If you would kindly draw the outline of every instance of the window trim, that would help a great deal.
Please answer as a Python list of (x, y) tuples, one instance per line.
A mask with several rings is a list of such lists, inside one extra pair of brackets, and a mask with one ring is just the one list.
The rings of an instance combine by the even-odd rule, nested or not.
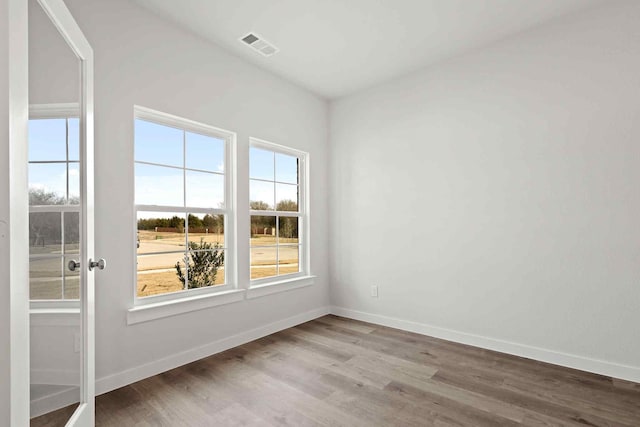
[[(29, 104), (29, 113), (28, 120), (61, 119), (80, 118), (80, 103), (46, 103), (44, 104)], [(30, 314), (38, 313), (44, 310), (52, 314), (61, 313), (65, 313), (69, 310), (76, 310), (80, 308), (80, 301), (72, 299), (35, 300), (29, 299)], [(29, 206), (29, 212), (47, 211), (66, 212), (80, 212), (81, 208), (79, 205), (52, 205), (45, 207), (33, 207)], [(48, 258), (29, 255), (29, 259)]]
[[(156, 307), (191, 301), (208, 296), (229, 294), (238, 289), (237, 224), (236, 224), (237, 206), (236, 198), (237, 168), (236, 155), (237, 133), (138, 105), (134, 105), (134, 110), (132, 126), (135, 126), (135, 120), (139, 119), (189, 132), (211, 136), (225, 141), (225, 167), (224, 174), (225, 180), (224, 197), (225, 209), (213, 208), (192, 209), (185, 207), (150, 205), (137, 205), (135, 201), (135, 170), (133, 172), (133, 190), (132, 194), (133, 220), (131, 248), (135, 248), (137, 240), (137, 211), (144, 211), (200, 213), (205, 212), (224, 216), (225, 220), (225, 284), (192, 289), (186, 289), (174, 292), (143, 297), (137, 296), (137, 250), (133, 254), (132, 284), (133, 306), (128, 313), (135, 313), (145, 306)], [(134, 132), (132, 148), (132, 167), (135, 169), (135, 132)], [(136, 318), (136, 314), (130, 314)]]
[[(280, 275), (257, 279), (251, 279), (251, 261), (249, 256), (249, 284), (247, 298), (257, 297), (305, 286), (312, 284), (315, 276), (311, 275), (310, 253), (311, 231), (310, 233), (309, 175), (310, 153), (254, 137), (249, 137), (249, 149), (254, 148), (266, 150), (285, 155), (295, 156), (299, 159), (298, 182), (298, 212), (284, 211), (269, 210), (248, 210), (248, 219), (250, 223), (251, 216), (298, 217), (300, 221), (299, 228), (302, 232), (299, 254), (299, 272)], [(249, 155), (248, 173), (248, 182), (251, 183), (250, 168), (250, 157)], [(252, 247), (249, 243), (249, 253)]]

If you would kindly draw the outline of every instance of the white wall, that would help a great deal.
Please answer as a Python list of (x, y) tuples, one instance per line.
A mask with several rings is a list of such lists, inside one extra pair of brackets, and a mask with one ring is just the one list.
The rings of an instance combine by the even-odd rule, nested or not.
[[(301, 319), (327, 309), (329, 302), (328, 289), (326, 177), (327, 152), (328, 108), (326, 101), (228, 54), (217, 47), (171, 25), (128, 1), (68, 0), (67, 5), (95, 51), (96, 255), (109, 261), (107, 269), (96, 274), (96, 371), (98, 392), (120, 385), (127, 380), (197, 354), (203, 355), (223, 340), (293, 317)], [(240, 257), (248, 266), (249, 242), (248, 138), (252, 136), (308, 151), (311, 159), (311, 183), (312, 271), (317, 277), (314, 286), (130, 326), (126, 325), (126, 312), (132, 306), (135, 264), (133, 186), (133, 104), (147, 107), (237, 132), (238, 138), (238, 209), (240, 213), (238, 227)], [(239, 282), (243, 286), (249, 281), (249, 272), (239, 268)]]
[(79, 60), (75, 55), (36, 0), (29, 0), (29, 104), (72, 103), (80, 103), (80, 79)]
[[(96, 376), (100, 379), (276, 321), (328, 305), (327, 222), (326, 200), (327, 122), (326, 102), (268, 73), (262, 71), (183, 31), (177, 29), (127, 1), (71, 0), (67, 4), (95, 51), (96, 225), (96, 254), (109, 260), (109, 268), (96, 275), (97, 312), (96, 317)], [(254, 136), (311, 152), (312, 272), (318, 276), (314, 286), (257, 299), (130, 326), (126, 326), (126, 310), (132, 306), (133, 274), (135, 268), (133, 218), (133, 104), (144, 106), (238, 132), (238, 211), (248, 213), (248, 137)], [(240, 256), (248, 260), (249, 214), (238, 226), (239, 244)], [(240, 268), (239, 279), (242, 285), (249, 280), (249, 272)]]
[[(568, 364), (640, 380), (640, 343), (638, 339), (640, 284), (640, 186), (640, 2), (609, 2), (602, 8), (564, 19), (331, 104), (330, 114), (330, 225), (331, 300), (340, 312)], [(372, 299), (369, 288), (378, 283), (381, 296)], [(564, 359), (560, 353), (576, 356)]]

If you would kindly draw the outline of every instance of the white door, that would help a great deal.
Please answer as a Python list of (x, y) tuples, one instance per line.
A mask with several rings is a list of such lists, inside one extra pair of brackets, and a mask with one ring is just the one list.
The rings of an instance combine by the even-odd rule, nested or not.
[[(93, 113), (93, 53), (90, 45), (62, 0), (30, 0), (30, 84), (29, 175), (31, 339), (31, 394), (36, 396), (36, 416), (55, 409), (56, 399), (59, 406), (71, 404), (65, 413), (67, 426), (93, 426), (95, 417), (94, 318), (95, 306), (94, 275), (106, 266), (104, 260), (96, 259), (94, 251), (94, 168)], [(62, 96), (55, 91), (68, 84), (73, 88)], [(63, 64), (65, 55), (72, 59), (70, 68), (65, 72)], [(71, 101), (65, 97), (69, 92), (76, 96)], [(36, 320), (45, 313), (45, 320)], [(74, 319), (59, 322), (59, 318)], [(32, 416), (34, 411), (34, 401), (32, 397)]]

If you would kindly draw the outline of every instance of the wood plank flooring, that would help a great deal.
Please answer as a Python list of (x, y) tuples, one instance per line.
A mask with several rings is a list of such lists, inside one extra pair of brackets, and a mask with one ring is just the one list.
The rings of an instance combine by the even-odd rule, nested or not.
[[(96, 401), (96, 422), (98, 426), (478, 426), (640, 426), (640, 385), (393, 329), (333, 316), (326, 316), (99, 396)], [(32, 420), (32, 426), (62, 426), (68, 417), (64, 409)]]

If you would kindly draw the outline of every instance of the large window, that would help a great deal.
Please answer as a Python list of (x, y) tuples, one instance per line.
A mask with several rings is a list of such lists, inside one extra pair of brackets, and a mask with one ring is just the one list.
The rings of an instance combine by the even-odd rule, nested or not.
[(305, 168), (307, 155), (302, 152), (262, 141), (252, 139), (250, 149), (250, 273), (251, 281), (257, 284), (271, 281), (276, 277), (308, 274), (306, 243), (306, 205)]
[(72, 272), (65, 268), (69, 260), (78, 258), (80, 237), (79, 172), (79, 120), (76, 112), (74, 118), (73, 108), (62, 109), (51, 106), (38, 106), (31, 114), (29, 125), (29, 225), (30, 298), (34, 301), (55, 300), (77, 300), (79, 296), (79, 271)]
[(135, 244), (137, 249), (136, 297), (141, 301), (157, 301), (156, 296), (204, 288), (220, 290), (228, 288), (234, 282), (229, 265), (233, 265), (234, 247), (229, 231), (233, 220), (230, 169), (234, 134), (212, 127), (136, 106), (135, 117), (135, 197), (137, 232)]

